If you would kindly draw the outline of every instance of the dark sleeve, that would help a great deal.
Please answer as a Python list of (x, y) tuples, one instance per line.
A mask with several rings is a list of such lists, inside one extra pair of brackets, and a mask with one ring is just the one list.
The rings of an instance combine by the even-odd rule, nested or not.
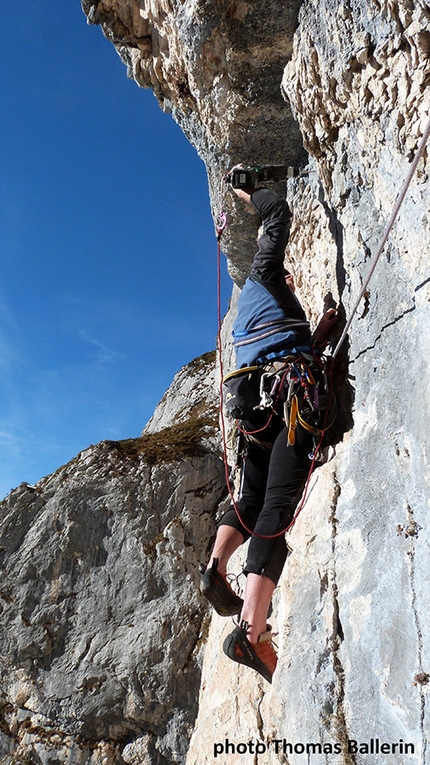
[(264, 230), (258, 241), (259, 250), (254, 257), (251, 275), (259, 281), (274, 282), (285, 284), (283, 262), (289, 234), (291, 215), (287, 202), (274, 191), (267, 189), (258, 189), (252, 193), (251, 201), (261, 216)]

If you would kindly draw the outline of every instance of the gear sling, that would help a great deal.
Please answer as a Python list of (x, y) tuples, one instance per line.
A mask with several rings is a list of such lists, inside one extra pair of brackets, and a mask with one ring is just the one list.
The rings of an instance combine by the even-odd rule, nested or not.
[[(292, 526), (303, 506), (311, 475), (324, 447), (329, 441), (329, 430), (336, 416), (336, 399), (331, 389), (331, 376), (328, 361), (318, 357), (300, 355), (288, 357), (270, 364), (239, 370), (225, 377), (223, 383), (223, 395), (228, 416), (235, 419), (241, 448), (245, 440), (245, 446), (239, 500), (235, 500), (231, 489), (232, 505), (219, 524), (233, 526), (243, 534), (245, 540), (252, 537), (245, 571), (268, 576), (277, 584), (287, 555), (287, 550), (284, 538), (285, 532)], [(243, 402), (238, 396), (236, 384), (239, 379)], [(244, 417), (236, 417), (239, 410)]]

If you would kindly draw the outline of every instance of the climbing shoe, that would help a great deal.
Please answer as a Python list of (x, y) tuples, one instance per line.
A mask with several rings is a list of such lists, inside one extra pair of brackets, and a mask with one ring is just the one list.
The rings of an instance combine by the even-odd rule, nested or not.
[(230, 659), (253, 669), (259, 673), (270, 683), (277, 664), (277, 656), (272, 643), (272, 633), (271, 626), (267, 624), (267, 631), (260, 636), (257, 644), (250, 642), (247, 637), (248, 622), (242, 621), (224, 641), (223, 646), (223, 651)]
[(234, 592), (228, 583), (221, 574), (217, 571), (218, 559), (213, 559), (212, 567), (206, 570), (202, 567), (200, 568), (201, 580), (201, 592), (211, 604), (218, 614), (222, 616), (232, 616), (240, 613), (243, 605), (243, 600), (237, 595)]

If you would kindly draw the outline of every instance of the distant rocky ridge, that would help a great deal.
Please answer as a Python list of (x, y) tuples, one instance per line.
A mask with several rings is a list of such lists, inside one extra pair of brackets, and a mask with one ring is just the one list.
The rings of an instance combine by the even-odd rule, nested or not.
[[(306, 505), (288, 540), (293, 550), (275, 596), (273, 626), (279, 634), (279, 663), (272, 686), (224, 658), (219, 646), (231, 623), (209, 613), (197, 590), (198, 564), (207, 554), (225, 492), (217, 422), (217, 371), (211, 354), (180, 372), (140, 439), (92, 447), (34, 489), (21, 486), (1, 504), (2, 708), (0, 764), (85, 765), (214, 765), (214, 746), (229, 740), (233, 747), (215, 762), (248, 765), (369, 765), (371, 740), (388, 745), (383, 762), (392, 765), (428, 765), (430, 662), (428, 555), (429, 449), (428, 422), (430, 407), (428, 340), (430, 335), (429, 218), (429, 152), (427, 148), (339, 359), (344, 385), (344, 437), (331, 461), (316, 471)], [(349, 314), (430, 114), (430, 8), (424, 0), (308, 0), (298, 3), (191, 0), (83, 0), (89, 23), (99, 23), (139, 84), (153, 88), (163, 108), (172, 113), (207, 164), (213, 209), (216, 216), (220, 174), (234, 162), (297, 164), (303, 173), (287, 184), (287, 196), (294, 215), (287, 260), (295, 275), (300, 297), (314, 325), (328, 301), (339, 303), (344, 317)], [(241, 285), (254, 251), (257, 221), (228, 199), (229, 227), (223, 243), (234, 279)], [(240, 574), (243, 550), (233, 560), (233, 570)], [(231, 317), (227, 315), (223, 332), (228, 336)], [(252, 742), (253, 752), (236, 746)]]
[[(0, 619), (1, 694), (0, 763), (33, 763), (87, 765), (183, 762), (196, 715), (202, 656), (211, 617), (198, 588), (198, 564), (206, 560), (215, 528), (214, 516), (225, 494), (224, 470), (213, 441), (216, 437), (214, 417), (206, 416), (211, 407), (212, 384), (204, 417), (195, 414), (158, 432), (119, 442), (105, 441), (84, 451), (68, 464), (32, 488), (23, 483), (0, 504)], [(202, 369), (210, 380), (214, 370), (214, 354), (208, 354), (184, 369), (184, 383), (199, 382), (202, 396)], [(175, 381), (174, 389), (181, 398), (181, 386)], [(192, 378), (197, 368), (200, 378)]]

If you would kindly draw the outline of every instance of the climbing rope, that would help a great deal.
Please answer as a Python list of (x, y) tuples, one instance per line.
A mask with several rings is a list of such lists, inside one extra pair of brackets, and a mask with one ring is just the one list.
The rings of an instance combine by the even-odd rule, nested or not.
[(375, 254), (372, 260), (366, 277), (359, 295), (353, 308), (340, 338), (333, 352), (332, 357), (334, 359), (338, 353), (346, 337), (360, 303), (365, 293), (388, 238), (394, 223), (398, 215), (407, 191), (414, 175), (419, 161), (423, 153), (430, 134), (430, 119), (425, 130), (408, 174), (398, 196), (392, 213), (384, 231), (381, 241)]
[(224, 374), (223, 356), (222, 333), (221, 284), (221, 239), (227, 224), (227, 218), (224, 206), (224, 176), (221, 182), (219, 198), (218, 216), (216, 222), (217, 250), (217, 344), (219, 371), (220, 376), (219, 385), (219, 397), (220, 419), (224, 461), (224, 465), (226, 485), (230, 495), (232, 498), (233, 494), (230, 484), (229, 470), (227, 456), (227, 443), (226, 428), (223, 408), (222, 385)]

